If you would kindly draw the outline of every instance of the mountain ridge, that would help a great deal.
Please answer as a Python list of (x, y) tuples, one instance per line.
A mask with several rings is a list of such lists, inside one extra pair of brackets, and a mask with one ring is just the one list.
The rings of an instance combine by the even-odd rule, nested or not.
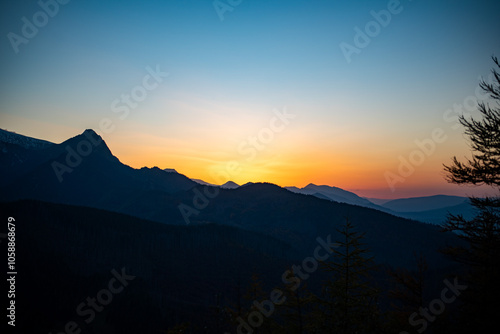
[(382, 206), (390, 210), (401, 213), (408, 212), (414, 212), (431, 210), (440, 209), (457, 205), (462, 204), (470, 200), (466, 197), (445, 195), (439, 194), (437, 195), (415, 197), (396, 199), (387, 202), (381, 205)]
[[(2, 201), (25, 199), (41, 200), (56, 203), (84, 206), (131, 215), (140, 218), (173, 225), (204, 225), (210, 223), (225, 225), (264, 234), (292, 245), (305, 255), (313, 247), (318, 236), (338, 237), (337, 228), (342, 225), (347, 217), (366, 233), (366, 241), (377, 258), (393, 266), (407, 266), (412, 262), (414, 250), (430, 255), (454, 237), (442, 233), (434, 226), (401, 218), (373, 208), (323, 199), (307, 194), (298, 194), (271, 183), (249, 183), (234, 189), (219, 188), (217, 192), (212, 187), (198, 184), (182, 174), (167, 172), (157, 167), (135, 169), (120, 162), (111, 152), (103, 140), (92, 131), (86, 131), (62, 143), (40, 151), (47, 155), (41, 160), (32, 160), (40, 163), (29, 168), (27, 172), (12, 180), (0, 195)], [(62, 182), (58, 180), (53, 169), (54, 162), (61, 164), (70, 163), (71, 172), (66, 173)], [(335, 194), (345, 192), (331, 187), (310, 185), (308, 190), (331, 191)], [(435, 256), (429, 261), (436, 265), (443, 259)], [(81, 155), (79, 163), (75, 159), (75, 154)]]
[(48, 141), (27, 136), (16, 133), (8, 130), (0, 129), (0, 142), (2, 142), (11, 144), (15, 144), (27, 149), (36, 149), (45, 148), (49, 146), (54, 145), (54, 143)]
[(386, 212), (390, 212), (390, 210), (378, 205), (377, 205), (362, 197), (361, 197), (354, 193), (334, 186), (324, 185), (317, 185), (313, 183), (309, 183), (308, 185), (302, 188), (294, 187), (284, 187), (288, 190), (294, 192), (303, 194), (316, 196), (316, 197), (337, 202), (351, 204), (375, 209)]

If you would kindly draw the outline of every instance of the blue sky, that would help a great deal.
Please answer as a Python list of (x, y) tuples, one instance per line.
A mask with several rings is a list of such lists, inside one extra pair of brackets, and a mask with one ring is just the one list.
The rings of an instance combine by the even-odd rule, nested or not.
[[(273, 116), (272, 110), (286, 108), (297, 116), (283, 132), (276, 135), (255, 160), (245, 164), (243, 172), (233, 177), (237, 182), (268, 181), (284, 185), (303, 186), (310, 182), (334, 185), (358, 191), (368, 196), (391, 197), (444, 193), (471, 193), (471, 188), (458, 188), (443, 182), (441, 165), (454, 156), (470, 154), (461, 131), (452, 128), (442, 119), (445, 110), (473, 95), (480, 76), (487, 77), (492, 66), (491, 55), (500, 55), (500, 4), (496, 1), (456, 1), (404, 0), (399, 3), (400, 13), (391, 15), (391, 19), (349, 63), (339, 47), (342, 42), (354, 45), (355, 27), (362, 29), (374, 19), (370, 11), (387, 10), (390, 1), (272, 1), (245, 0), (225, 13), (222, 22), (211, 1), (72, 1), (59, 6), (59, 11), (16, 53), (8, 37), (9, 32), (22, 36), (23, 16), (30, 21), (41, 8), (37, 1), (21, 1), (2, 5), (0, 25), (1, 35), (0, 127), (28, 135), (60, 142), (89, 128), (98, 129), (100, 120), (107, 117), (115, 123), (114, 131), (102, 135), (113, 152), (124, 162), (134, 167), (157, 165), (163, 168), (175, 168), (191, 177), (208, 179), (211, 172), (230, 160), (240, 161), (237, 146), (249, 136), (259, 132)], [(448, 139), (394, 191), (389, 189), (383, 173), (397, 169), (399, 156), (408, 156), (415, 148), (414, 140), (426, 138), (436, 126), (444, 129)], [(170, 75), (121, 121), (111, 109), (110, 103), (143, 82), (147, 67), (158, 67)]]

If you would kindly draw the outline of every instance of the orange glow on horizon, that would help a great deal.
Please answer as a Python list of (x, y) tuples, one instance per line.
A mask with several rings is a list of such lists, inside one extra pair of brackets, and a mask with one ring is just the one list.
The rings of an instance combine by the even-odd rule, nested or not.
[[(135, 168), (147, 167), (172, 168), (190, 178), (199, 179), (215, 184), (222, 184), (230, 180), (240, 185), (250, 182), (270, 182), (283, 187), (288, 186), (304, 187), (309, 184), (334, 186), (351, 191), (361, 196), (381, 198), (398, 198), (444, 194), (464, 196), (471, 195), (496, 195), (495, 190), (488, 187), (471, 187), (449, 184), (445, 181), (442, 164), (450, 161), (450, 152), (463, 152), (466, 146), (459, 133), (461, 145), (452, 139), (438, 147), (434, 155), (427, 157), (423, 164), (415, 167), (415, 171), (402, 182), (396, 184), (393, 192), (383, 174), (389, 171), (397, 174), (399, 161), (398, 155), (407, 157), (413, 146), (412, 142), (401, 148), (376, 148), (381, 144), (375, 139), (371, 141), (367, 139), (345, 140), (314, 137), (314, 130), (308, 129), (297, 132), (293, 129), (276, 134), (274, 140), (260, 150), (255, 149), (252, 155), (246, 146), (246, 151), (239, 150), (242, 141), (247, 140), (247, 135), (237, 135), (233, 132), (229, 135), (222, 129), (208, 131), (206, 136), (196, 137), (190, 135), (163, 134), (160, 127), (155, 131), (133, 131), (140, 125), (122, 123), (113, 133), (101, 135), (114, 155), (123, 163)], [(17, 116), (4, 117), (6, 129), (42, 139), (48, 139), (57, 143), (84, 131), (35, 121), (27, 121)], [(24, 124), (24, 129), (14, 127), (12, 124), (20, 124), (21, 120)], [(47, 138), (46, 132), (55, 133)], [(248, 133), (256, 133), (253, 129)]]
[(426, 196), (441, 194), (464, 196), (476, 194), (494, 194), (494, 190), (487, 187), (466, 187), (449, 184), (445, 181), (440, 160), (430, 161), (428, 165), (416, 169), (415, 173), (396, 186), (393, 192), (384, 177), (384, 172), (391, 169), (384, 165), (382, 159), (375, 161), (370, 165), (361, 158), (357, 159), (346, 152), (326, 155), (320, 160), (314, 158), (320, 154), (319, 150), (298, 151), (274, 155), (269, 152), (263, 152), (261, 157), (252, 161), (248, 161), (237, 154), (232, 156), (216, 152), (211, 159), (211, 152), (194, 151), (184, 151), (176, 147), (166, 147), (162, 145), (150, 146), (125, 146), (119, 145), (112, 151), (124, 163), (134, 168), (148, 167), (171, 168), (188, 177), (219, 185), (229, 181), (233, 181), (240, 185), (250, 182), (269, 182), (283, 187), (288, 186), (295, 186), (301, 188), (311, 183), (318, 185), (327, 185), (341, 188), (355, 193), (359, 196), (390, 199), (411, 197)]

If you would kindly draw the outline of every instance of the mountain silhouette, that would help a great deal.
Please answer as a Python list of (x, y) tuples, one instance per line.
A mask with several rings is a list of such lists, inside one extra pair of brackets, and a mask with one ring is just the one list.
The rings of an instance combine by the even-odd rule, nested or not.
[(220, 186), (221, 188), (226, 189), (235, 189), (239, 187), (239, 185), (232, 181), (229, 181)]
[[(197, 184), (182, 174), (166, 172), (156, 167), (150, 168), (134, 169), (120, 162), (111, 152), (101, 137), (92, 130), (86, 130), (81, 134), (69, 139), (60, 144), (55, 144), (43, 149), (32, 152), (19, 146), (13, 151), (2, 152), (1, 161), (11, 167), (2, 174), (4, 178), (2, 182), (5, 186), (5, 191), (1, 196), (1, 200), (30, 199), (36, 199), (60, 203), (82, 205), (127, 213), (131, 211), (140, 217), (147, 218), (148, 212), (140, 212), (133, 206), (137, 198), (152, 192), (170, 194), (192, 188)], [(21, 153), (26, 157), (22, 162), (15, 157)]]
[(312, 195), (319, 198), (325, 199), (342, 203), (345, 203), (362, 206), (376, 209), (381, 211), (390, 212), (388, 209), (381, 206), (375, 204), (366, 199), (361, 197), (356, 194), (337, 187), (330, 186), (324, 185), (316, 185), (310, 182), (306, 187), (302, 188), (292, 187), (284, 187), (292, 192), (299, 193), (308, 195)]
[[(0, 211), (16, 217), (19, 227), (16, 231), (22, 238), (18, 251), (18, 261), (24, 265), (18, 298), (28, 314), (36, 314), (36, 321), (21, 324), (26, 333), (36, 331), (57, 332), (73, 315), (67, 306), (79, 305), (84, 297), (95, 295), (108, 282), (111, 269), (127, 268), (136, 277), (130, 288), (115, 298), (124, 298), (128, 303), (112, 302), (106, 310), (106, 320), (120, 333), (146, 333), (187, 321), (202, 326), (209, 324), (218, 327), (214, 312), (241, 302), (243, 291), (250, 285), (253, 273), (263, 277), (263, 290), (272, 291), (286, 270), (312, 256), (317, 248), (319, 239), (334, 242), (344, 237), (337, 230), (349, 219), (364, 236), (363, 241), (381, 270), (396, 268), (414, 269), (414, 254), (425, 257), (429, 266), (429, 281), (438, 283), (451, 266), (438, 250), (448, 245), (460, 245), (458, 237), (451, 233), (442, 233), (437, 226), (403, 218), (376, 209), (344, 202), (368, 204), (356, 195), (335, 187), (308, 185), (306, 191), (313, 194), (297, 193), (270, 183), (248, 183), (233, 189), (200, 184), (181, 174), (154, 167), (133, 168), (124, 164), (114, 155), (101, 137), (90, 129), (59, 144), (26, 145), (1, 141), (2, 185)], [(331, 274), (318, 270), (307, 283), (311, 291), (321, 292), (323, 282)], [(41, 310), (29, 300), (48, 300), (46, 307)], [(387, 284), (385, 275), (371, 277), (378, 284)]]
[(14, 144), (26, 149), (33, 149), (31, 150), (46, 148), (54, 144), (50, 142), (43, 140), (30, 137), (0, 129), (0, 142), (3, 143)]
[[(120, 162), (112, 153), (102, 138), (92, 130), (87, 131), (64, 142), (36, 150), (29, 150), (17, 145), (15, 155), (10, 151), (2, 153), (1, 159), (14, 165), (4, 176), (6, 185), (0, 199), (6, 201), (32, 199), (58, 203), (92, 207), (131, 215), (136, 217), (169, 224), (183, 225), (187, 222), (194, 226), (210, 223), (230, 226), (270, 236), (293, 246), (299, 253), (307, 254), (319, 236), (336, 235), (336, 228), (344, 223), (347, 217), (367, 234), (366, 240), (379, 261), (395, 266), (407, 266), (412, 263), (413, 252), (417, 251), (432, 257), (431, 261), (437, 265), (443, 259), (434, 255), (436, 250), (454, 239), (452, 235), (440, 233), (436, 227), (405, 219), (377, 210), (333, 200), (340, 197), (355, 203), (367, 203), (356, 195), (335, 187), (308, 185), (305, 190), (320, 193), (332, 200), (325, 200), (311, 195), (297, 194), (273, 184), (265, 183), (249, 183), (235, 189), (215, 188), (199, 184), (181, 174), (163, 171), (159, 167), (135, 169)], [(191, 211), (188, 217), (180, 210), (180, 206), (189, 207)], [(201, 198), (208, 192), (218, 194), (212, 198)], [(16, 153), (23, 153), (25, 160), (16, 160)]]
[[(209, 222), (233, 226), (248, 230), (266, 234), (287, 242), (306, 252), (313, 247), (315, 240), (318, 236), (337, 235), (336, 228), (345, 222), (347, 216), (360, 230), (366, 232), (366, 241), (379, 261), (396, 266), (408, 266), (412, 261), (414, 251), (429, 255), (429, 262), (435, 264), (443, 262), (443, 258), (435, 254), (437, 250), (455, 239), (453, 235), (441, 233), (438, 227), (406, 219), (376, 210), (354, 205), (323, 200), (310, 195), (296, 194), (271, 183), (256, 183), (233, 190), (221, 189), (219, 195), (210, 201), (208, 205), (197, 215), (190, 217), (192, 224), (201, 224)], [(199, 192), (203, 192), (203, 187), (198, 185)], [(188, 201), (189, 197), (182, 200)]]
[(386, 202), (382, 206), (392, 211), (401, 213), (406, 212), (415, 212), (433, 210), (441, 209), (449, 207), (455, 206), (469, 202), (469, 199), (465, 197), (444, 195), (436, 195), (432, 196), (418, 197), (409, 198), (397, 199)]

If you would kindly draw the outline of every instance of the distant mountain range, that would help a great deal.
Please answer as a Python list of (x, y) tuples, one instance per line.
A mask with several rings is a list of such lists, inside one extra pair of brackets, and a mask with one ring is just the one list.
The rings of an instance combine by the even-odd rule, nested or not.
[(310, 183), (306, 187), (302, 188), (292, 187), (285, 187), (285, 189), (289, 190), (295, 193), (299, 193), (307, 195), (312, 195), (319, 198), (326, 199), (337, 202), (342, 203), (346, 203), (375, 209), (386, 212), (389, 211), (385, 208), (377, 205), (373, 203), (366, 199), (359, 196), (354, 193), (341, 189), (341, 188), (324, 185), (317, 185)]
[[(443, 276), (452, 266), (439, 251), (445, 246), (461, 244), (455, 234), (441, 232), (439, 227), (398, 216), (388, 208), (378, 205), (340, 188), (310, 184), (302, 189), (291, 187), (285, 189), (271, 183), (248, 183), (240, 186), (232, 181), (217, 187), (200, 180), (193, 180), (171, 169), (161, 169), (157, 167), (136, 169), (126, 165), (113, 155), (103, 139), (91, 129), (58, 144), (3, 132), (0, 143), (0, 211), (16, 218), (19, 239), (18, 260), (23, 265), (18, 300), (33, 320), (20, 323), (21, 332), (59, 332), (75, 312), (68, 305), (77, 306), (88, 296), (95, 296), (109, 280), (111, 270), (125, 270), (136, 277), (127, 289), (115, 297), (125, 302), (111, 303), (98, 321), (114, 324), (113, 331), (126, 334), (155, 332), (186, 321), (194, 323), (206, 333), (207, 324), (212, 328), (211, 332), (220, 332), (216, 312), (240, 303), (254, 273), (262, 278), (264, 291), (271, 291), (276, 287), (285, 270), (311, 257), (318, 245), (319, 239), (334, 242), (342, 237), (338, 230), (348, 218), (365, 237), (363, 241), (381, 270), (373, 279), (379, 284), (386, 284), (385, 270), (391, 268), (415, 269), (415, 253), (424, 256), (429, 266), (428, 282), (441, 282)], [(397, 215), (413, 215), (426, 219), (441, 215), (445, 205), (456, 203), (447, 198), (438, 198), (443, 204), (439, 207), (432, 203), (435, 212), (404, 212)], [(319, 270), (306, 282), (311, 291), (321, 291), (321, 280), (329, 275)], [(428, 203), (421, 199), (416, 202), (389, 203), (392, 208), (410, 208)], [(29, 300), (45, 300), (47, 305), (43, 309)], [(82, 324), (85, 331), (94, 332), (92, 328)]]
[(341, 203), (346, 203), (371, 208), (398, 216), (419, 221), (438, 225), (442, 225), (450, 213), (456, 215), (460, 214), (469, 219), (473, 217), (475, 213), (474, 208), (469, 204), (469, 199), (465, 197), (442, 195), (409, 198), (392, 200), (386, 199), (374, 199), (363, 198), (352, 192), (347, 191), (340, 188), (324, 185), (319, 186), (312, 183), (303, 188), (291, 187), (284, 187), (292, 192), (315, 196), (315, 197)]
[(444, 195), (435, 195), (433, 196), (408, 198), (402, 199), (391, 200), (381, 204), (382, 207), (396, 215), (407, 218), (440, 225), (444, 223), (449, 214), (458, 215), (462, 215), (467, 219), (472, 218), (476, 213), (468, 198), (464, 197)]
[(402, 213), (407, 212), (415, 212), (433, 210), (456, 206), (468, 202), (468, 198), (464, 197), (443, 195), (434, 195), (436, 196), (419, 197), (399, 199), (392, 200), (382, 204), (382, 206), (393, 211)]
[[(0, 195), (0, 199), (10, 199), (34, 198), (69, 204), (81, 204), (121, 212), (130, 213), (142, 218), (153, 218), (156, 214), (154, 209), (149, 213), (147, 200), (154, 191), (164, 191), (166, 196), (185, 191), (199, 185), (229, 189), (238, 189), (239, 185), (231, 181), (219, 186), (197, 179), (192, 180), (170, 168), (162, 170), (156, 167), (150, 168), (134, 169), (121, 163), (111, 152), (101, 137), (92, 130), (86, 130), (81, 134), (60, 144), (56, 144), (3, 130), (0, 130), (0, 174), (0, 186), (5, 186), (9, 196), (5, 197)], [(467, 199), (463, 197), (441, 195), (391, 200), (367, 199), (340, 188), (324, 185), (316, 185), (312, 183), (303, 188), (285, 187), (290, 192), (313, 196), (321, 199), (365, 207), (407, 218), (435, 224), (442, 224), (449, 213), (462, 214), (466, 217), (472, 217), (474, 212)], [(78, 191), (72, 191), (81, 178), (91, 181), (78, 186)], [(91, 154), (85, 158), (85, 149), (91, 150)], [(78, 153), (78, 149), (83, 152), (82, 157)]]
[(194, 181), (199, 184), (214, 187), (219, 187), (225, 189), (235, 189), (239, 187), (239, 185), (232, 181), (229, 181), (221, 185), (212, 184), (199, 179), (191, 179)]
[(457, 215), (461, 215), (466, 219), (472, 219), (477, 213), (467, 197), (440, 195), (431, 196), (407, 198), (392, 200), (382, 204), (382, 207), (388, 209), (396, 215), (410, 219), (418, 220), (422, 222), (430, 223), (438, 225), (442, 225), (450, 214)]
[[(369, 244), (380, 259), (394, 265), (409, 263), (414, 251), (432, 252), (444, 242), (443, 235), (431, 226), (408, 221), (382, 211), (388, 211), (354, 194), (335, 187), (309, 185), (303, 189), (293, 188), (284, 189), (272, 184), (250, 183), (242, 186), (229, 182), (219, 188), (218, 195), (213, 198), (201, 198), (207, 193), (215, 193), (214, 187), (200, 184), (172, 170), (166, 171), (156, 167), (135, 169), (123, 164), (113, 155), (102, 138), (92, 130), (86, 130), (81, 134), (58, 144), (46, 144), (27, 147), (12, 143), (6, 143), (0, 155), (3, 191), (0, 195), (2, 201), (30, 199), (66, 204), (92, 207), (132, 215), (140, 218), (169, 224), (184, 225), (187, 221), (193, 225), (213, 223), (231, 226), (268, 235), (293, 245), (300, 251), (305, 252), (313, 245), (317, 236), (335, 233), (335, 226), (339, 226), (348, 217), (367, 234)], [(188, 208), (189, 214), (179, 208)], [(397, 254), (390, 249), (398, 249)]]

